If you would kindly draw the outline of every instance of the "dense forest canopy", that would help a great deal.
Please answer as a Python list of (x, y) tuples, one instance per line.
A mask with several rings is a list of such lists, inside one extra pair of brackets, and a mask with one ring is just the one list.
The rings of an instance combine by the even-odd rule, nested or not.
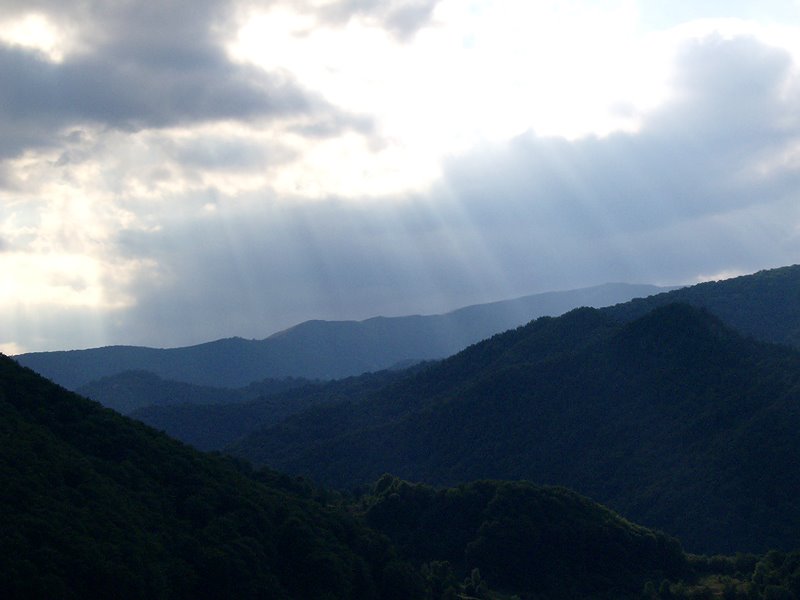
[(800, 396), (800, 356), (795, 350), (746, 339), (706, 312), (684, 305), (667, 305), (629, 323), (618, 323), (601, 310), (579, 309), (558, 318), (544, 318), (492, 338), (358, 400), (322, 405), (243, 438), (228, 449), (238, 456), (342, 488), (365, 483), (388, 471), (410, 480), (450, 485), (478, 478), (527, 479), (540, 483), (565, 485), (605, 503), (636, 521), (674, 533), (693, 551), (763, 551), (775, 547), (789, 550), (800, 535), (800, 515), (793, 490), (800, 489), (800, 477), (793, 465), (800, 461), (798, 400)]
[(706, 598), (723, 592), (726, 598), (796, 598), (800, 576), (800, 553), (772, 552), (764, 556), (700, 557), (686, 555), (675, 538), (630, 523), (610, 510), (563, 488), (547, 488), (523, 482), (480, 481), (447, 489), (414, 484), (386, 475), (356, 496), (346, 496), (267, 470), (254, 471), (244, 463), (201, 453), (55, 385), (0, 356), (0, 467), (4, 484), (0, 490), (0, 556), (0, 591), (7, 598), (63, 597), (170, 598), (359, 598), (449, 600), (468, 597), (489, 600), (587, 598)]

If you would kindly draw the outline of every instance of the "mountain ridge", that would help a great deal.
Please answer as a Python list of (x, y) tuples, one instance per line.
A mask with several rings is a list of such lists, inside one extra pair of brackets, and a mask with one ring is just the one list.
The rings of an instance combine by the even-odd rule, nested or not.
[[(697, 581), (706, 567), (685, 554), (679, 542), (671, 536), (633, 524), (612, 511), (573, 491), (521, 482), (479, 481), (448, 489), (413, 484), (385, 475), (360, 496), (351, 499), (272, 471), (256, 471), (232, 459), (200, 453), (145, 426), (65, 390), (5, 357), (0, 355), (0, 459), (1, 486), (0, 589), (4, 598), (226, 598), (402, 600), (447, 600), (470, 597), (497, 600), (515, 596), (557, 600), (576, 597), (607, 600), (640, 599), (642, 589), (654, 581), (679, 590), (683, 580)], [(723, 568), (739, 566), (744, 580), (761, 565), (770, 566), (770, 576), (791, 559), (774, 554), (757, 563), (757, 557), (718, 560)], [(747, 585), (759, 593), (765, 586), (754, 577)], [(779, 583), (790, 585), (788, 572)]]
[(233, 337), (182, 348), (159, 349), (135, 346), (111, 346), (81, 350), (29, 353), (14, 356), (20, 363), (72, 390), (96, 380), (125, 371), (142, 370), (151, 372), (165, 379), (214, 387), (241, 387), (264, 378), (302, 377), (310, 379), (334, 379), (389, 368), (403, 361), (443, 358), (491, 335), (549, 313), (559, 314), (577, 306), (588, 304), (604, 306), (662, 290), (656, 286), (629, 284), (606, 284), (562, 292), (549, 292), (480, 305), (474, 305), (439, 315), (416, 315), (401, 317), (375, 317), (361, 321), (307, 321), (261, 340)]
[[(245, 437), (227, 450), (238, 456), (332, 485), (347, 487), (371, 480), (386, 470), (406, 479), (448, 486), (474, 479), (529, 479), (543, 484), (564, 485), (601, 501), (635, 521), (678, 535), (687, 547), (696, 551), (763, 550), (766, 546), (787, 548), (800, 532), (800, 510), (786, 492), (800, 486), (800, 476), (781, 473), (800, 460), (800, 443), (792, 432), (800, 427), (800, 353), (790, 348), (747, 339), (710, 313), (687, 305), (675, 304), (658, 308), (635, 321), (617, 325), (600, 309), (578, 309), (558, 318), (544, 318), (471, 347), (363, 401), (322, 406)], [(762, 449), (756, 441), (769, 439), (778, 452)], [(487, 360), (493, 348), (498, 360)]]

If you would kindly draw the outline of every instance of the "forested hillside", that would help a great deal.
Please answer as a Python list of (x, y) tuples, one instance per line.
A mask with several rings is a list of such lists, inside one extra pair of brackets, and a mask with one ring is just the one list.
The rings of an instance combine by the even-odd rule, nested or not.
[[(240, 390), (217, 390), (221, 395), (227, 393), (258, 393), (257, 399), (240, 402), (204, 404), (197, 402), (198, 397), (182, 403), (150, 405), (139, 408), (131, 412), (131, 416), (190, 444), (201, 450), (221, 450), (242, 437), (260, 428), (276, 424), (295, 414), (320, 406), (345, 401), (351, 402), (362, 399), (409, 374), (409, 371), (384, 371), (323, 383), (306, 382), (300, 386), (301, 379), (282, 383), (291, 388), (280, 393), (274, 386), (254, 384)], [(188, 384), (176, 384), (192, 387)]]
[(545, 318), (497, 336), (381, 390), (364, 400), (318, 407), (241, 440), (229, 449), (236, 455), (339, 487), (369, 482), (387, 470), (409, 480), (451, 485), (479, 478), (529, 479), (538, 483), (565, 485), (609, 505), (632, 519), (677, 535), (691, 551), (764, 551), (773, 547), (791, 549), (800, 537), (800, 509), (795, 491), (800, 488), (800, 476), (793, 466), (800, 463), (800, 356), (793, 350), (746, 339), (709, 314), (685, 305), (668, 305), (628, 324), (619, 324), (601, 310), (580, 309), (559, 318)]
[(313, 381), (298, 378), (268, 379), (252, 383), (242, 388), (219, 388), (166, 380), (148, 371), (126, 371), (87, 384), (75, 390), (79, 394), (96, 401), (123, 414), (129, 414), (145, 407), (170, 407), (178, 405), (223, 405), (246, 402), (314, 384)]
[(387, 475), (358, 496), (348, 497), (266, 470), (254, 471), (243, 463), (199, 453), (153, 430), (70, 393), (0, 355), (0, 512), (0, 595), (4, 598), (214, 598), (440, 600), (576, 599), (703, 598), (724, 593), (726, 598), (761, 599), (790, 598), (799, 591), (800, 554), (772, 552), (765, 556), (707, 557), (686, 556), (675, 538), (627, 522), (613, 512), (568, 490), (515, 482), (482, 481), (447, 489), (411, 484)]
[(293, 489), (290, 481), (265, 472), (258, 475), (260, 483), (232, 462), (200, 453), (149, 428), (73, 395), (0, 355), (0, 512), (3, 516), (0, 526), (0, 590), (4, 598), (377, 598), (398, 597), (384, 586), (404, 592), (405, 579), (391, 580), (392, 571), (412, 570), (409, 565), (395, 561), (389, 543), (342, 511), (334, 511)]
[(617, 320), (629, 321), (642, 316), (657, 307), (672, 303), (684, 303), (706, 309), (731, 327), (744, 334), (760, 340), (790, 345), (800, 348), (800, 265), (794, 265), (723, 280), (704, 283), (626, 302), (603, 310)]
[[(307, 382), (297, 379), (268, 380), (251, 384), (245, 388), (229, 389), (194, 385), (162, 379), (148, 372), (126, 372), (96, 381), (79, 388), (79, 392), (125, 413), (135, 412), (134, 416), (202, 449), (220, 449), (256, 429), (277, 423), (286, 417), (311, 406), (346, 397), (374, 391), (374, 379), (364, 387), (350, 381), (344, 386), (336, 385), (318, 390), (281, 394), (283, 390), (302, 386)], [(713, 282), (629, 302), (604, 309), (614, 320), (628, 321), (642, 316), (652, 308), (678, 298), (717, 312), (723, 321), (736, 323), (753, 337), (792, 344), (792, 327), (800, 327), (800, 270), (793, 266), (719, 282)], [(479, 305), (450, 313), (449, 318), (457, 318), (460, 330), (466, 330), (472, 317), (484, 323), (483, 312), (494, 310), (493, 305)], [(315, 330), (329, 325), (318, 321), (297, 327), (295, 335), (303, 331), (308, 345), (315, 345)], [(554, 311), (560, 294), (543, 294), (534, 297), (543, 309), (548, 298)], [(587, 300), (599, 301), (604, 286), (584, 290)], [(484, 366), (479, 358), (474, 365), (461, 365), (467, 369), (480, 369)], [(529, 302), (524, 298), (515, 302)]]
[(498, 589), (553, 598), (618, 598), (637, 597), (647, 581), (676, 580), (690, 575), (688, 561), (677, 540), (663, 534), (633, 525), (607, 509), (566, 489), (539, 487), (526, 482), (483, 481), (440, 490), (428, 486), (413, 484), (385, 475), (375, 485), (373, 494), (365, 499), (367, 524), (390, 536), (405, 557), (430, 563), (445, 560), (454, 565), (463, 565), (466, 573), (475, 573), (472, 592), (479, 592), (483, 580)]

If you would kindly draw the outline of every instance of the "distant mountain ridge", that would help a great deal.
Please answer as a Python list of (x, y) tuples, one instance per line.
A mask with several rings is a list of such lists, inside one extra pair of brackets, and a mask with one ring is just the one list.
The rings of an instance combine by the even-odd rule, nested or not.
[(99, 379), (127, 371), (148, 371), (165, 379), (207, 386), (236, 388), (268, 378), (300, 377), (312, 379), (333, 379), (390, 368), (404, 361), (443, 358), (487, 337), (544, 315), (558, 315), (579, 306), (607, 306), (664, 291), (656, 286), (615, 283), (568, 291), (537, 294), (515, 299), (471, 306), (440, 315), (389, 317), (377, 317), (361, 321), (307, 321), (262, 340), (229, 338), (188, 347), (167, 349), (129, 346), (113, 346), (83, 350), (25, 353), (14, 357), (19, 363), (72, 390)]
[[(361, 382), (355, 380), (330, 386), (321, 385), (308, 390), (266, 398), (269, 389), (258, 387), (258, 400), (252, 393), (248, 402), (230, 402), (231, 394), (226, 390), (211, 388), (190, 389), (190, 384), (176, 384), (165, 381), (160, 389), (130, 384), (120, 391), (116, 385), (126, 383), (120, 374), (78, 389), (81, 393), (118, 409), (124, 400), (129, 404), (135, 395), (139, 407), (132, 415), (151, 425), (202, 449), (220, 450), (240, 437), (308, 408), (309, 404), (320, 405), (359, 398), (376, 390), (375, 383), (380, 377), (371, 377)], [(628, 321), (643, 315), (652, 308), (676, 299), (707, 307), (725, 321), (759, 339), (786, 342), (785, 334), (800, 326), (800, 268), (787, 267), (722, 281), (705, 283), (605, 308), (601, 311), (616, 321)], [(463, 371), (480, 371), (491, 358), (484, 354), (493, 342), (478, 344), (482, 350), (477, 360), (460, 363)], [(564, 344), (568, 338), (563, 337), (551, 340), (551, 344)], [(217, 398), (209, 398), (209, 392), (215, 392)], [(468, 313), (472, 308), (460, 312)]]

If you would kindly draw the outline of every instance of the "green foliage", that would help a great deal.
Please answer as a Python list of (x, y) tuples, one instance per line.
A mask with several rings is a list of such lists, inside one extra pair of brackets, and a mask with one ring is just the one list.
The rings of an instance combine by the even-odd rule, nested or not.
[[(281, 381), (265, 380), (237, 390), (216, 389), (164, 381), (154, 386), (152, 398), (170, 397), (185, 400), (180, 403), (164, 401), (141, 407), (131, 412), (131, 416), (146, 423), (202, 450), (220, 450), (243, 436), (260, 428), (276, 424), (297, 413), (331, 403), (357, 399), (384, 387), (402, 376), (399, 372), (384, 371), (322, 384), (298, 379), (290, 379)], [(96, 394), (93, 399), (101, 400), (117, 392), (106, 388), (109, 382), (100, 382), (105, 396)], [(139, 390), (138, 403), (145, 403), (146, 390)], [(185, 401), (187, 396), (196, 393), (190, 402)], [(176, 396), (171, 396), (175, 390), (182, 392)], [(99, 391), (96, 386), (87, 391)], [(114, 377), (109, 380), (115, 382), (120, 378)], [(124, 388), (130, 390), (130, 383)]]
[(690, 556), (687, 577), (678, 581), (663, 580), (656, 593), (654, 586), (646, 585), (641, 598), (651, 600), (685, 600), (722, 598), (724, 600), (795, 600), (800, 597), (800, 550), (788, 554), (776, 551), (771, 551), (761, 558), (752, 555), (720, 556)]
[[(662, 534), (633, 525), (607, 509), (565, 489), (541, 487), (529, 483), (485, 481), (444, 489), (409, 483), (385, 474), (375, 485), (372, 493), (361, 500), (367, 523), (390, 537), (405, 558), (430, 565), (443, 560), (464, 578), (463, 591), (471, 597), (488, 598), (493, 594), (488, 587), (545, 598), (611, 598), (634, 597), (648, 579), (679, 576), (687, 570), (686, 559), (677, 541)], [(446, 575), (439, 580), (451, 581)]]
[(618, 320), (631, 321), (641, 317), (659, 307), (674, 303), (683, 303), (708, 310), (729, 326), (747, 335), (763, 341), (785, 344), (800, 348), (800, 265), (794, 265), (725, 280), (705, 283), (635, 300), (604, 309), (605, 313)]
[(232, 389), (198, 385), (164, 379), (153, 373), (145, 371), (127, 371), (93, 381), (78, 388), (75, 392), (98, 402), (123, 414), (129, 415), (146, 407), (172, 408), (180, 406), (217, 406), (250, 401), (312, 384), (309, 380), (295, 378), (275, 379), (266, 379), (241, 388)]
[(389, 543), (343, 511), (321, 505), (308, 488), (267, 473), (248, 475), (247, 467), (223, 458), (204, 455), (146, 427), (74, 395), (0, 355), (0, 512), (3, 516), (0, 533), (0, 595), (5, 598), (59, 597), (170, 598), (379, 598), (386, 573), (400, 568)]
[(449, 485), (481, 478), (522, 479), (574, 488), (639, 522), (675, 534), (693, 551), (728, 552), (791, 549), (800, 537), (800, 514), (795, 491), (800, 488), (800, 437), (800, 356), (790, 349), (747, 340), (707, 313), (684, 305), (668, 305), (628, 324), (617, 324), (601, 311), (580, 309), (558, 318), (544, 318), (471, 347), (457, 355), (362, 396), (312, 409), (250, 436), (229, 448), (233, 454), (342, 488), (364, 485), (387, 470), (407, 479)]

